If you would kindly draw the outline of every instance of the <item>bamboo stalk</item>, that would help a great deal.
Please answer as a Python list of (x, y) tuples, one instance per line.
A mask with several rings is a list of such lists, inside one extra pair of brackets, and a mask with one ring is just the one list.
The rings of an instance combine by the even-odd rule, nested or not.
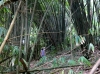
[(100, 57), (94, 65), (89, 74), (94, 74), (96, 70), (100, 64)]
[(4, 46), (5, 45), (8, 38), (11, 32), (15, 22), (18, 12), (20, 8), (22, 0), (21, 2), (20, 0), (20, 2), (17, 9), (14, 17), (11, 23), (6, 36), (5, 36), (4, 40), (1, 45), (0, 48), (0, 55), (2, 51)]
[(42, 27), (43, 22), (48, 11), (51, 5), (53, 0), (52, 0), (50, 4), (48, 5), (47, 10), (44, 14), (42, 19), (40, 23), (39, 29), (38, 29), (36, 37), (34, 41), (34, 45), (32, 47), (32, 52), (31, 52), (28, 64), (28, 69), (32, 58), (32, 55), (34, 51), (35, 45), (37, 41), (37, 38), (39, 34), (40, 30)]

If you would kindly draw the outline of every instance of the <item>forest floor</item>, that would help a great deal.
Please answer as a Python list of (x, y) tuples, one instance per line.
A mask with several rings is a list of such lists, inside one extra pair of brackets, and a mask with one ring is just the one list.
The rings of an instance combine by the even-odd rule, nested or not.
[[(90, 66), (85, 66), (81, 64), (74, 65), (76, 64), (72, 61), (70, 60), (75, 60), (77, 62), (80, 56), (81, 57), (82, 56), (80, 52), (81, 51), (72, 51), (74, 52), (73, 55), (73, 57), (71, 53), (66, 53), (70, 51), (66, 50), (60, 51), (55, 54), (47, 54), (47, 56), (43, 58), (41, 58), (41, 59), (36, 61), (34, 60), (31, 62), (30, 67), (31, 70), (38, 70), (33, 72), (35, 73), (33, 74), (88, 74), (92, 68), (93, 66), (99, 58), (100, 56), (100, 50), (96, 49), (95, 48), (94, 54), (93, 52), (89, 61), (93, 64)], [(96, 74), (100, 74), (100, 70), (98, 67), (95, 73)], [(73, 65), (68, 66), (70, 65), (67, 63), (72, 62)]]

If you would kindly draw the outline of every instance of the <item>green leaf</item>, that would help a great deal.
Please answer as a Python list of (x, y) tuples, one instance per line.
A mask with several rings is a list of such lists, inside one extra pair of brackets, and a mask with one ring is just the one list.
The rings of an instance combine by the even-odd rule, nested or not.
[(91, 42), (89, 45), (89, 53), (91, 49), (93, 53), (94, 51), (94, 46)]
[(4, 39), (2, 38), (0, 38), (0, 45), (2, 43)]
[(18, 55), (19, 51), (19, 50), (18, 46), (14, 46), (13, 49), (13, 55)]
[(72, 60), (68, 60), (68, 65), (71, 65), (72, 66), (77, 64), (76, 61)]
[(80, 71), (76, 74), (84, 74), (82, 73), (84, 72)]
[(65, 57), (60, 57), (58, 61), (59, 64), (64, 64), (65, 62)]
[(79, 58), (78, 61), (79, 63), (84, 64), (88, 66), (92, 66), (91, 65), (90, 61), (89, 61), (83, 56)]
[(40, 59), (38, 63), (38, 65), (42, 65), (43, 64), (47, 61), (47, 57), (45, 56), (44, 56), (41, 58)]
[(52, 63), (53, 65), (53, 67), (57, 67), (58, 65), (57, 60), (58, 59), (54, 58)]
[(9, 46), (7, 45), (4, 46), (4, 51), (7, 51), (9, 48)]
[(4, 27), (0, 27), (0, 38), (4, 33), (4, 37), (6, 35), (7, 31)]
[(83, 37), (80, 35), (81, 36), (75, 35), (75, 42), (77, 47), (80, 43), (81, 44), (85, 43), (86, 40), (85, 37)]
[(85, 43), (86, 40), (85, 37), (80, 36), (80, 42), (81, 44)]
[(89, 29), (89, 34), (94, 35), (94, 29), (92, 28), (93, 29)]

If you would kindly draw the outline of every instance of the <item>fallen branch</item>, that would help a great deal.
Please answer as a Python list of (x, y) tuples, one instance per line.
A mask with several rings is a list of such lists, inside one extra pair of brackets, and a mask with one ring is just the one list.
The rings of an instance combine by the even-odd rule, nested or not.
[[(40, 71), (38, 72), (43, 71), (50, 70), (63, 68), (75, 67), (80, 66), (85, 66), (83, 65), (76, 65), (72, 66), (62, 66), (50, 68), (39, 69), (29, 70), (25, 71), (27, 70), (19, 70), (19, 73), (31, 72), (35, 72)], [(11, 71), (13, 72), (0, 72), (1, 73), (12, 74), (16, 74), (16, 71)]]
[(94, 73), (100, 64), (100, 58), (94, 65), (89, 74), (94, 74)]
[(27, 73), (28, 74), (29, 74), (31, 73), (27, 72), (28, 68), (25, 62), (22, 58), (20, 58), (20, 62), (21, 62), (24, 68)]
[(0, 60), (0, 64), (4, 62), (14, 56), (10, 56), (6, 58), (1, 61)]

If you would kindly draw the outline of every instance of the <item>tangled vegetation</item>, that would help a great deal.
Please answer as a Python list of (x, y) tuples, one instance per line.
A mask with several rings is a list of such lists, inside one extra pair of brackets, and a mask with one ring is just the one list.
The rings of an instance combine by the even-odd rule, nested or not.
[[(99, 68), (99, 56), (100, 50), (99, 52), (100, 46), (100, 11), (99, 13), (100, 7), (100, 1), (98, 0), (0, 0), (0, 15), (1, 13), (0, 20), (0, 74), (17, 74), (21, 73), (34, 74), (95, 74), (93, 73), (98, 74), (100, 73)], [(39, 54), (42, 54), (41, 48), (42, 48), (45, 47), (45, 50), (43, 50), (43, 57)]]

